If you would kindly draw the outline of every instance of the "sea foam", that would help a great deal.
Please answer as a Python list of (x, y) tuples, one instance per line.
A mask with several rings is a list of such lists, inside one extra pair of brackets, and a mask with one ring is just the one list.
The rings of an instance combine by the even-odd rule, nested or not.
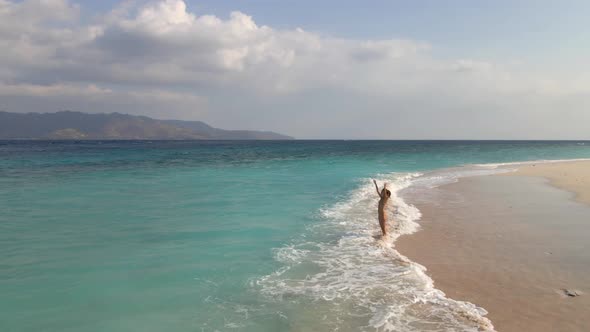
[(299, 308), (292, 311), (293, 319), (312, 311), (322, 312), (318, 319), (312, 320), (314, 330), (420, 331), (494, 331), (493, 325), (485, 316), (488, 312), (474, 304), (451, 299), (435, 287), (432, 279), (426, 275), (424, 266), (410, 260), (395, 250), (395, 240), (401, 235), (415, 233), (419, 228), (420, 211), (414, 206), (406, 202), (400, 195), (403, 189), (424, 190), (455, 181), (460, 177), (492, 174), (498, 170), (464, 167), (424, 174), (416, 173), (402, 173), (382, 174), (377, 177), (379, 183), (387, 182), (392, 194), (392, 201), (387, 212), (391, 221), (391, 236), (386, 239), (379, 239), (380, 230), (377, 221), (377, 194), (370, 179), (362, 179), (360, 185), (343, 200), (319, 210), (320, 221), (309, 227), (305, 233), (291, 244), (275, 250), (275, 259), (283, 265), (280, 269), (255, 281), (254, 285), (265, 297), (283, 303), (288, 302)]
[(518, 166), (538, 164), (551, 163), (571, 162), (584, 161), (590, 161), (590, 158), (577, 158), (573, 159), (559, 159), (539, 160), (523, 161), (513, 162), (497, 163), (477, 164), (473, 164), (472, 166), (480, 168), (496, 169), (501, 167), (514, 166)]

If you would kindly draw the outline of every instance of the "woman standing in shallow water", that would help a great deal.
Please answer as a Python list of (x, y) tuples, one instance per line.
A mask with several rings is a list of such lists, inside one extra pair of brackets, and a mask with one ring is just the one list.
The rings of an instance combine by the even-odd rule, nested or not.
[(378, 213), (379, 223), (384, 237), (388, 235), (387, 231), (388, 231), (387, 227), (385, 211), (385, 206), (391, 195), (391, 191), (386, 188), (388, 183), (384, 183), (383, 189), (380, 191), (376, 181), (373, 178), (373, 182), (375, 185), (376, 190), (380, 198), (378, 206)]

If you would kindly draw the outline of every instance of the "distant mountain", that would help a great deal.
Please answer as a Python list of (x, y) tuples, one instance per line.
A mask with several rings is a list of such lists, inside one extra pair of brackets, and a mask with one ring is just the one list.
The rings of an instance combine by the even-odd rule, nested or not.
[(175, 140), (188, 139), (203, 140), (207, 139), (228, 140), (285, 140), (294, 138), (268, 131), (225, 130), (212, 127), (201, 121), (160, 120), (142, 116), (138, 116), (116, 113), (104, 114), (106, 113), (95, 114), (67, 111), (52, 113), (20, 113), (0, 112), (0, 139), (139, 139), (166, 139)]
[(161, 120), (163, 122), (173, 126), (194, 131), (206, 136), (210, 139), (229, 139), (233, 140), (252, 139), (268, 140), (285, 139), (293, 139), (293, 137), (288, 136), (269, 131), (260, 131), (238, 130), (225, 130), (212, 127), (205, 123), (200, 121), (165, 120)]

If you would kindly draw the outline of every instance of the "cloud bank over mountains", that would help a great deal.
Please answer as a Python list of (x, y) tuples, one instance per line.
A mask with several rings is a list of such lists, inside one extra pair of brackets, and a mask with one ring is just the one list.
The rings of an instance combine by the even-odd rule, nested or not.
[(396, 39), (388, 40), (356, 40), (323, 35), (301, 29), (281, 30), (258, 24), (247, 14), (237, 11), (224, 18), (192, 12), (182, 0), (163, 0), (137, 4), (132, 1), (123, 2), (107, 14), (86, 18), (81, 6), (66, 0), (36, 0), (14, 1), (0, 0), (0, 89), (0, 110), (17, 112), (51, 112), (66, 109), (87, 112), (121, 112), (155, 117), (207, 121), (219, 127), (276, 130), (298, 137), (329, 138), (589, 138), (590, 106), (590, 86), (581, 82), (526, 71), (516, 65), (493, 63), (470, 58), (450, 59), (436, 56), (435, 47), (424, 41)]

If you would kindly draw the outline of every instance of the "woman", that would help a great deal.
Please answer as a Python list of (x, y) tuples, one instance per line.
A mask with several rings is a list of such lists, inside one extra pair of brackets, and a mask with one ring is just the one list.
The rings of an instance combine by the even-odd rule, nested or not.
[(384, 237), (387, 236), (387, 227), (385, 211), (385, 207), (392, 193), (386, 188), (388, 183), (384, 183), (383, 189), (380, 191), (378, 186), (376, 180), (373, 179), (375, 186), (377, 192), (380, 198), (378, 206), (378, 213), (379, 223)]

